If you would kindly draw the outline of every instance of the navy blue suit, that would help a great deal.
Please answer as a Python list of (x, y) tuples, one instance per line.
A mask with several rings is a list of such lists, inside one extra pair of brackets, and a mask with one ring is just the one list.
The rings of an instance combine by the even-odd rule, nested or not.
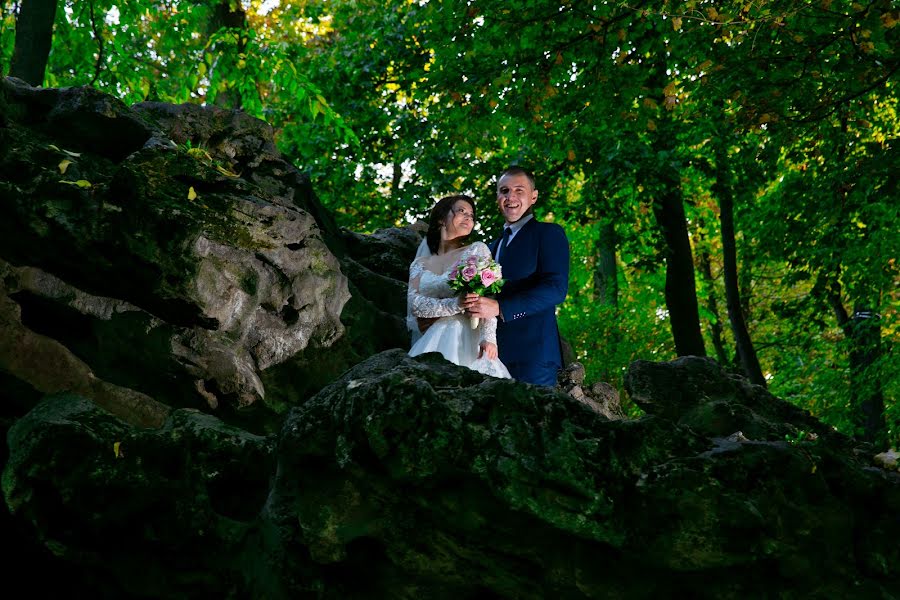
[[(562, 365), (559, 335), (555, 312), (556, 306), (564, 301), (567, 293), (569, 266), (569, 245), (563, 229), (557, 224), (540, 222), (532, 218), (515, 235), (499, 257), (505, 284), (497, 296), (503, 318), (498, 319), (497, 337), (500, 360), (506, 365), (514, 379), (540, 385), (552, 386), (556, 384), (558, 371)], [(491, 251), (495, 256), (500, 239), (489, 244)]]

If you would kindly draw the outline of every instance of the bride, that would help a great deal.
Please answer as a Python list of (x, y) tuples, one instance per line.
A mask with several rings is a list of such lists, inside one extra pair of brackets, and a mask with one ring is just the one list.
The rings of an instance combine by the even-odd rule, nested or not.
[[(410, 265), (407, 324), (413, 334), (413, 345), (408, 355), (413, 356), (429, 352), (439, 352), (449, 361), (495, 377), (511, 378), (508, 370), (499, 359), (496, 338), (497, 318), (481, 319), (477, 328), (472, 328), (468, 317), (460, 305), (460, 298), (448, 285), (450, 274), (459, 262), (471, 256), (491, 258), (491, 252), (483, 242), (465, 244), (474, 227), (475, 215), (474, 201), (464, 194), (442, 198), (431, 210), (428, 230), (416, 258)], [(418, 323), (420, 318), (437, 320), (419, 337)]]

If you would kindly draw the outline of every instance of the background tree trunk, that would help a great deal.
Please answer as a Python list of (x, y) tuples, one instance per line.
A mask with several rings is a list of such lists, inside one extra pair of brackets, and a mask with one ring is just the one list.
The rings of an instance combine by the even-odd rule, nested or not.
[[(208, 30), (209, 36), (224, 28), (245, 30), (247, 26), (246, 15), (239, 1), (229, 0), (222, 0), (215, 6), (208, 24)], [(240, 89), (230, 85), (227, 89), (216, 94), (214, 104), (220, 108), (233, 109), (240, 109), (243, 105), (243, 100)], [(246, 44), (242, 36), (239, 40), (235, 50), (236, 54), (243, 53)]]
[(597, 248), (596, 264), (593, 275), (594, 293), (594, 299), (602, 305), (614, 308), (618, 308), (617, 257), (616, 253), (617, 241), (614, 223), (611, 216), (607, 215), (603, 217), (600, 227), (600, 233), (596, 248)]
[(850, 345), (849, 356), (850, 382), (850, 402), (854, 426), (857, 435), (861, 435), (864, 440), (877, 444), (885, 444), (887, 434), (884, 413), (884, 394), (880, 376), (870, 370), (882, 356), (880, 315), (858, 305), (852, 316), (848, 314), (841, 299), (840, 286), (832, 280), (828, 293), (828, 300), (837, 321)]
[[(698, 267), (705, 283), (708, 289), (706, 296), (706, 308), (713, 317), (710, 324), (710, 336), (716, 354), (716, 358), (723, 367), (727, 366), (729, 362), (723, 339), (723, 329), (717, 300), (714, 287), (715, 284), (711, 269), (711, 260), (708, 251), (704, 249), (699, 253), (698, 260), (699, 262)], [(702, 220), (699, 228), (705, 228)]]
[[(648, 132), (651, 152), (657, 157), (656, 164), (643, 174), (646, 189), (651, 190), (653, 197), (652, 207), (655, 219), (665, 242), (664, 256), (666, 264), (665, 299), (677, 356), (706, 356), (700, 323), (693, 259), (683, 202), (683, 194), (678, 166), (673, 164), (676, 142), (676, 126), (667, 112), (663, 110), (656, 128)], [(663, 56), (658, 56), (647, 84), (653, 89), (664, 90), (666, 83), (668, 64)], [(659, 104), (665, 106), (665, 98), (661, 96)]]
[[(849, 344), (850, 396), (851, 416), (856, 432), (866, 440), (878, 445), (885, 444), (887, 434), (884, 411), (883, 385), (877, 367), (881, 353), (881, 333), (880, 316), (870, 308), (873, 304), (870, 300), (879, 296), (869, 290), (862, 291), (858, 285), (851, 295), (855, 311), (849, 316), (844, 306), (841, 281), (844, 270), (840, 252), (836, 250), (831, 256), (832, 270), (825, 275), (829, 277), (827, 299)], [(839, 232), (850, 228), (846, 197), (856, 184), (850, 167), (844, 167), (834, 185), (835, 205), (840, 208), (840, 213), (833, 227)], [(840, 116), (840, 138), (836, 144), (833, 161), (837, 165), (847, 165), (849, 142), (853, 138), (849, 133), (849, 116), (845, 113)]]
[(666, 244), (666, 271), (665, 298), (677, 355), (706, 356), (705, 348), (700, 327), (694, 268), (680, 186), (677, 182), (670, 179), (667, 186), (663, 187), (654, 201), (653, 210)]
[(400, 184), (402, 177), (402, 163), (395, 161), (393, 165), (390, 196), (392, 200), (399, 200)]
[(746, 324), (741, 306), (741, 297), (738, 280), (737, 259), (734, 222), (734, 214), (732, 190), (728, 181), (727, 158), (724, 149), (720, 147), (717, 152), (716, 163), (716, 182), (713, 187), (719, 201), (720, 213), (720, 225), (723, 249), (723, 269), (726, 297), (726, 305), (740, 363), (743, 371), (751, 382), (765, 387), (766, 383)]
[(14, 47), (9, 76), (20, 78), (33, 86), (41, 86), (44, 80), (46, 68), (52, 42), (53, 27), (57, 8), (57, 0), (23, 0), (17, 17)]
[(854, 409), (857, 428), (863, 431), (864, 439), (878, 445), (886, 444), (886, 428), (884, 414), (884, 395), (880, 376), (871, 370), (878, 362), (882, 354), (880, 316), (864, 307), (857, 306), (850, 320), (851, 346), (849, 358), (851, 374), (851, 405)]

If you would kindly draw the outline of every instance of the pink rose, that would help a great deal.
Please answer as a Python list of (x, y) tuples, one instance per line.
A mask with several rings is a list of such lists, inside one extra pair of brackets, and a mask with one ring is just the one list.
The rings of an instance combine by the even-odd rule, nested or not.
[(486, 269), (481, 272), (481, 280), (482, 284), (486, 287), (491, 285), (497, 278), (496, 274), (492, 271)]
[(462, 276), (463, 280), (467, 282), (472, 280), (476, 276), (477, 272), (476, 268), (471, 265), (465, 267), (462, 271)]
[(478, 261), (477, 257), (473, 256), (469, 256), (467, 259), (467, 264), (472, 265), (476, 265)]

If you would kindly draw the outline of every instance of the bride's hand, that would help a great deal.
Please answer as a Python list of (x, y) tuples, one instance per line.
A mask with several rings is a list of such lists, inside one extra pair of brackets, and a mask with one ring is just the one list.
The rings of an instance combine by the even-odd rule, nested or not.
[(472, 293), (468, 293), (459, 297), (459, 303), (462, 308), (467, 312), (477, 303), (477, 299), (481, 297), (476, 294)]
[(480, 343), (480, 347), (479, 358), (483, 357), (492, 360), (496, 359), (498, 356), (498, 348), (496, 344), (489, 342), (484, 341)]

